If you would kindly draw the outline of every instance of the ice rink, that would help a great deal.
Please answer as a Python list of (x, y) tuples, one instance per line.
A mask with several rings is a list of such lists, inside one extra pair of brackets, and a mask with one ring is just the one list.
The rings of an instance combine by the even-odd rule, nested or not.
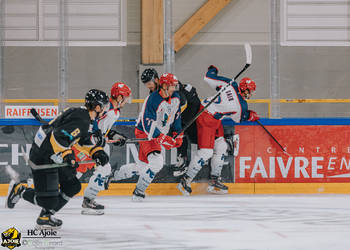
[[(42, 249), (48, 241), (55, 242), (44, 249), (192, 249), (224, 249), (241, 250), (262, 249), (277, 250), (318, 249), (331, 250), (350, 249), (350, 195), (226, 195), (222, 196), (208, 195), (199, 195), (190, 197), (176, 196), (153, 196), (147, 197), (145, 202), (139, 203), (132, 202), (130, 197), (118, 196), (99, 197), (98, 201), (106, 205), (105, 216), (88, 216), (80, 214), (80, 209), (82, 197), (73, 198), (64, 209), (55, 216), (63, 220), (63, 228), (57, 232), (59, 238), (53, 239), (38, 239), (28, 238), (28, 229), (33, 229), (39, 208), (21, 200), (13, 210), (0, 208), (1, 233), (13, 226), (22, 233), (22, 245), (17, 249)], [(6, 197), (0, 197), (0, 201), (3, 205)]]

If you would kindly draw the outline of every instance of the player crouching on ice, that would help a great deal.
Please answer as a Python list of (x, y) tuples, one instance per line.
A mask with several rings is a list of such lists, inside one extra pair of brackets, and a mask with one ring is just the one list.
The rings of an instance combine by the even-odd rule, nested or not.
[[(124, 82), (116, 82), (112, 87), (107, 110), (96, 119), (93, 124), (93, 131), (96, 133), (101, 133), (102, 137), (107, 139), (107, 143), (103, 143), (104, 151), (106, 152), (110, 152), (109, 148), (108, 141), (113, 141), (114, 146), (124, 146), (127, 138), (123, 135), (112, 129), (113, 125), (118, 119), (120, 115), (120, 111), (129, 100), (131, 95), (131, 90)], [(94, 170), (93, 174), (90, 178), (89, 182), (84, 192), (84, 196), (81, 213), (87, 215), (104, 215), (104, 205), (98, 204), (95, 200), (99, 192), (106, 189), (108, 178), (111, 175), (112, 171), (109, 161), (106, 165), (97, 165)], [(80, 167), (76, 170), (80, 171)], [(79, 148), (75, 148), (79, 151)], [(82, 175), (79, 171), (80, 176)]]
[[(255, 111), (248, 110), (246, 99), (250, 98), (256, 88), (255, 82), (248, 78), (243, 78), (239, 85), (235, 82), (228, 86), (225, 91), (218, 96), (217, 100), (210, 104), (207, 108), (196, 120), (198, 141), (198, 150), (192, 159), (187, 170), (177, 187), (184, 195), (190, 195), (192, 191), (191, 187), (191, 183), (197, 174), (204, 165), (207, 160), (211, 158), (211, 169), (208, 192), (215, 193), (228, 193), (228, 187), (223, 184), (220, 177), (224, 161), (224, 155), (227, 149), (227, 143), (225, 143), (223, 126), (221, 122), (222, 118), (230, 118), (237, 123), (244, 121), (255, 121), (259, 119)], [(224, 86), (231, 83), (231, 79), (222, 76), (218, 76), (218, 70), (215, 66), (211, 65), (208, 70), (204, 79), (210, 86), (218, 91)], [(213, 97), (210, 97), (203, 100), (200, 109), (201, 110)]]
[(175, 139), (172, 137), (167, 135), (170, 129), (174, 132), (173, 136), (181, 132), (181, 120), (180, 116), (181, 112), (180, 107), (180, 97), (178, 93), (174, 93), (178, 80), (172, 73), (164, 73), (159, 79), (160, 90), (154, 92), (146, 98), (137, 122), (136, 124), (135, 133), (136, 138), (148, 138), (148, 141), (139, 142), (139, 159), (142, 164), (139, 174), (140, 175), (133, 194), (133, 201), (142, 201), (145, 197), (145, 191), (153, 180), (155, 176), (163, 167), (163, 157), (161, 153), (161, 146), (168, 150), (172, 148), (181, 146), (182, 142), (183, 134), (181, 134)]

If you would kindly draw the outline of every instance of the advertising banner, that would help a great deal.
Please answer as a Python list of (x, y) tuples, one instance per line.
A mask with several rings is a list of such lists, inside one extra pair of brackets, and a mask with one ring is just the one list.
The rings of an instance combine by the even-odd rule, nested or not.
[[(29, 154), (33, 138), (39, 126), (35, 125), (9, 125), (9, 126), (0, 126), (0, 183), (9, 183), (10, 180), (4, 170), (6, 165), (10, 165), (20, 174), (20, 178), (24, 181), (31, 177), (31, 170), (28, 164), (25, 160), (24, 154)], [(122, 147), (118, 147), (111, 144), (108, 150), (107, 150), (110, 156), (111, 167), (118, 170), (123, 164), (133, 163), (138, 161), (138, 143), (129, 143)], [(173, 177), (173, 167), (176, 163), (177, 159), (177, 149), (173, 149), (170, 151), (163, 150), (164, 160), (164, 167), (157, 175), (154, 182), (158, 182), (171, 183), (178, 182), (180, 177)], [(231, 155), (225, 157), (225, 164), (222, 172), (223, 180), (226, 182), (233, 182), (233, 156)], [(134, 131), (135, 126), (119, 125), (115, 129), (130, 138), (135, 138)], [(199, 173), (196, 180), (208, 179), (209, 177), (210, 165), (206, 165)], [(81, 182), (88, 182), (89, 178), (92, 174), (93, 169), (86, 173), (80, 178)], [(192, 145), (188, 147), (188, 155), (189, 159), (196, 149), (196, 145)], [(121, 182), (136, 182), (139, 177), (135, 176), (133, 178), (120, 181)], [(82, 160), (89, 160), (86, 156), (77, 153), (77, 157)], [(233, 126), (225, 127), (225, 131), (233, 131)]]
[(37, 112), (42, 118), (47, 119), (51, 119), (57, 116), (58, 114), (58, 106), (28, 106), (10, 105), (6, 105), (5, 108), (5, 118), (10, 119), (17, 119), (22, 118), (20, 119), (27, 118), (33, 118), (33, 117), (30, 112), (30, 108), (35, 108)]
[(285, 149), (289, 155), (285, 154), (272, 138), (259, 126), (236, 126), (235, 132), (240, 135), (240, 142), (239, 153), (235, 160), (235, 182), (242, 183), (298, 183), (327, 182), (350, 182), (350, 126), (346, 125), (323, 126), (313, 125), (305, 126), (299, 125), (297, 126), (265, 126)]

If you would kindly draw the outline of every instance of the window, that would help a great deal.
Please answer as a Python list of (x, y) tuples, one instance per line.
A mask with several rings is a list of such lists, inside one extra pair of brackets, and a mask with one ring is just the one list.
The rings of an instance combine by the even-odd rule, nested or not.
[[(126, 0), (66, 0), (66, 6), (65, 7), (66, 39), (69, 46), (126, 46)], [(6, 0), (3, 20), (5, 25), (4, 38), (4, 44), (8, 46), (55, 46), (59, 45), (60, 37), (60, 19), (59, 14), (60, 10), (59, 1), (55, 0)]]
[(350, 24), (350, 20), (349, 16), (350, 10), (350, 6), (348, 0), (282, 0), (281, 9), (281, 45), (292, 46), (350, 46), (350, 36), (349, 32)]

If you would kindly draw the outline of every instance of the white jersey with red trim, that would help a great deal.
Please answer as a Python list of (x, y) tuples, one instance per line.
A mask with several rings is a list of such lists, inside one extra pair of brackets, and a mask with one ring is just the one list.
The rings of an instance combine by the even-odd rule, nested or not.
[[(216, 69), (209, 69), (204, 79), (213, 89), (215, 89), (226, 86), (228, 84), (230, 84), (216, 99), (213, 103), (208, 106), (207, 111), (211, 114), (217, 119), (229, 118), (238, 123), (242, 121), (242, 120), (246, 120), (246, 116), (249, 115), (247, 103), (238, 92), (238, 84), (235, 82), (231, 82), (231, 79), (222, 76), (218, 76)], [(208, 97), (202, 101), (202, 105), (204, 106), (216, 95)]]
[(117, 120), (119, 119), (120, 115), (120, 110), (119, 108), (115, 109), (112, 103), (110, 103), (110, 107), (108, 111), (103, 114), (97, 121), (97, 125), (100, 130), (101, 130), (102, 134), (106, 134), (112, 127)]
[[(239, 124), (241, 117), (241, 106), (239, 101), (238, 96), (233, 86), (228, 86), (224, 92), (219, 95), (213, 103), (208, 106), (207, 111), (215, 117), (215, 118), (220, 120), (224, 118), (230, 118)], [(215, 86), (215, 88), (220, 86), (224, 86), (228, 83), (223, 83), (222, 81), (218, 81), (208, 78), (204, 78), (209, 84), (211, 86)], [(205, 106), (214, 96), (205, 98), (202, 102), (202, 105)]]

